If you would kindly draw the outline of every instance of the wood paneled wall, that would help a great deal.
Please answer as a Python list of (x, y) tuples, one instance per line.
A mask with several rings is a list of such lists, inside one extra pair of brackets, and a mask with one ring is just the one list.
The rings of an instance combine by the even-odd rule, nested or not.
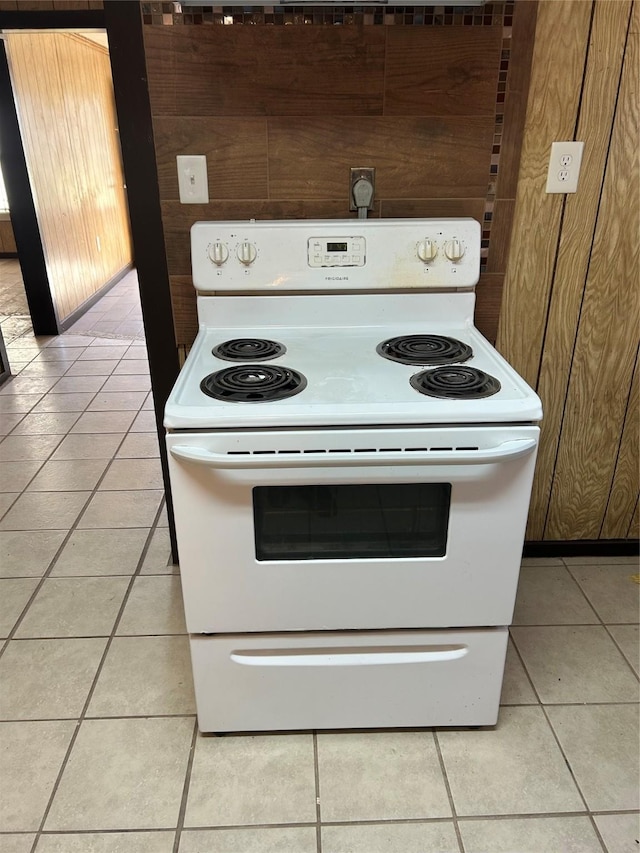
[(59, 320), (66, 318), (132, 261), (130, 235), (108, 53), (102, 47), (81, 37), (64, 33), (24, 32), (5, 35), (22, 138), (46, 260), (50, 284)]
[[(190, 345), (196, 332), (195, 296), (191, 283), (189, 228), (197, 219), (349, 218), (348, 180), (350, 166), (376, 166), (376, 217), (471, 216), (483, 221), (494, 156), (496, 100), (506, 100), (497, 187), (489, 257), (478, 291), (477, 323), (489, 338), (495, 339), (512, 220), (535, 18), (535, 3), (516, 3), (508, 79), (499, 94), (503, 26), (323, 26), (215, 25), (145, 26), (145, 45), (167, 253), (178, 344)], [(210, 204), (185, 206), (179, 202), (175, 157), (181, 154), (207, 154)]]
[[(628, 0), (540, 0), (531, 81), (512, 239), (497, 346), (541, 396), (545, 413), (527, 537), (532, 540), (612, 539), (638, 536), (638, 268), (639, 200), (638, 131), (639, 5)], [(545, 183), (551, 141), (575, 138), (586, 141), (578, 191), (575, 195), (545, 195)]]
[(9, 218), (0, 218), (0, 254), (15, 254), (17, 250), (11, 221)]

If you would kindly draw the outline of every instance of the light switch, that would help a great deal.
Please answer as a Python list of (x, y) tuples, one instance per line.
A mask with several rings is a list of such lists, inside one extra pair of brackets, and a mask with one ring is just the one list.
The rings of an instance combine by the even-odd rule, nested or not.
[(201, 155), (177, 156), (177, 164), (179, 191), (180, 203), (186, 204), (209, 203), (206, 155)]

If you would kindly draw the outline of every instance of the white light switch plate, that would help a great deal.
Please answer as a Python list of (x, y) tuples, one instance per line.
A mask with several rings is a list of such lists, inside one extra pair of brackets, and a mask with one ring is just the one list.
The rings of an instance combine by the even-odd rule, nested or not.
[(201, 155), (176, 156), (177, 166), (180, 202), (184, 204), (209, 203), (206, 155)]
[(546, 193), (575, 193), (577, 188), (584, 142), (567, 141), (552, 143), (546, 186)]

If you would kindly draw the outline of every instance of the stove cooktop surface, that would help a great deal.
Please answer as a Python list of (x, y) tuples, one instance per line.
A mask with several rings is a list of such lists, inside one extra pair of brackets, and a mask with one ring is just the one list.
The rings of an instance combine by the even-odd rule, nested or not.
[[(358, 303), (347, 297), (328, 297), (319, 315), (312, 310), (313, 326), (295, 313), (308, 297), (238, 297), (236, 301), (256, 299), (231, 317), (224, 315), (230, 301), (222, 304), (221, 318), (230, 324), (219, 327), (202, 326), (165, 409), (165, 426), (170, 429), (207, 429), (360, 425), (533, 422), (542, 416), (539, 398), (470, 322), (468, 310), (450, 319), (425, 315), (425, 310), (438, 296), (426, 294), (425, 300), (407, 294), (391, 297), (393, 303), (378, 295), (375, 316), (360, 317), (368, 325), (357, 325)], [(261, 316), (266, 325), (238, 326), (243, 317), (255, 320)], [(209, 297), (205, 297), (211, 317), (216, 315)], [(473, 294), (459, 294), (470, 302), (473, 309)], [(339, 325), (323, 325), (332, 316)], [(233, 351), (233, 366), (227, 361), (229, 350)], [(268, 351), (272, 356), (255, 357)]]

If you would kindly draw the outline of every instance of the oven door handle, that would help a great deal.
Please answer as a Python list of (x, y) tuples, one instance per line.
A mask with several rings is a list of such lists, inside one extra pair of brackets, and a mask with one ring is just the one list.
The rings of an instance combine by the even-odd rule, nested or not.
[(408, 466), (445, 464), (450, 465), (465, 465), (488, 464), (514, 459), (531, 453), (538, 445), (535, 437), (504, 442), (494, 447), (476, 450), (428, 451), (419, 452), (413, 451), (348, 452), (276, 453), (219, 453), (196, 447), (177, 445), (170, 448), (170, 453), (174, 458), (219, 469), (305, 468), (316, 467)]
[(231, 653), (230, 658), (234, 663), (247, 666), (272, 667), (309, 666), (322, 667), (403, 664), (442, 662), (462, 658), (468, 654), (468, 645), (433, 645), (432, 646), (396, 648), (385, 647), (337, 648), (322, 648), (238, 650)]

